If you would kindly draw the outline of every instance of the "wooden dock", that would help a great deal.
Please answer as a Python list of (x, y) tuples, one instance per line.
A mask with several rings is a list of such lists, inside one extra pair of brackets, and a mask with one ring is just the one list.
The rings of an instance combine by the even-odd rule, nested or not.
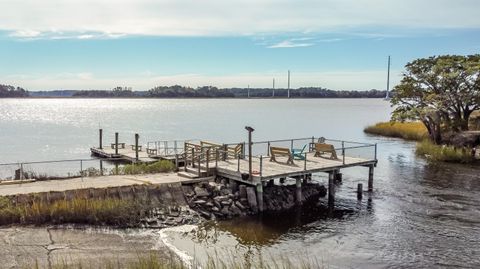
[[(368, 167), (368, 191), (373, 191), (373, 178), (374, 168), (377, 163), (377, 145), (365, 143), (327, 139), (320, 137), (315, 137), (255, 142), (251, 141), (245, 142), (225, 144), (208, 141), (184, 141), (179, 145), (178, 141), (174, 141), (173, 148), (168, 146), (168, 142), (150, 142), (143, 149), (138, 143), (138, 134), (135, 135), (135, 145), (127, 146), (123, 143), (118, 143), (118, 134), (116, 134), (116, 141), (109, 147), (102, 147), (102, 132), (100, 129), (100, 140), (99, 147), (91, 149), (92, 154), (103, 158), (118, 159), (134, 162), (153, 162), (164, 159), (173, 161), (176, 165), (179, 176), (194, 179), (220, 176), (229, 180), (231, 184), (243, 184), (255, 187), (260, 212), (263, 208), (263, 188), (268, 184), (273, 184), (276, 179), (281, 181), (290, 178), (296, 179), (297, 194), (296, 201), (301, 201), (301, 190), (302, 182), (308, 182), (314, 173), (328, 173), (329, 177), (328, 191), (329, 195), (329, 203), (334, 203), (335, 181), (342, 179), (341, 169), (352, 167)], [(358, 184), (358, 197), (361, 197), (362, 184)], [(249, 132), (249, 139), (251, 139), (252, 128), (246, 127)]]
[(115, 160), (113, 159), (121, 160), (129, 162), (144, 162), (149, 163), (154, 162), (159, 160), (159, 158), (154, 158), (145, 151), (138, 151), (138, 160), (137, 157), (137, 152), (130, 147), (120, 148), (117, 151), (113, 148), (104, 148), (92, 147), (90, 150), (93, 155), (102, 158), (110, 159)]

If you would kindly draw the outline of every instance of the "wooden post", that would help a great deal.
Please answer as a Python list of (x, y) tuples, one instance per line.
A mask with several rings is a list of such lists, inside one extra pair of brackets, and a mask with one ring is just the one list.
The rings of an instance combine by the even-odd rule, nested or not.
[(252, 132), (255, 130), (251, 127), (247, 126), (245, 128), (248, 132), (248, 142), (249, 160), (249, 178), (252, 178)]
[(345, 163), (345, 152), (344, 141), (342, 141), (342, 154), (343, 166)]
[(201, 159), (202, 155), (201, 154), (203, 153), (199, 153), (198, 156), (198, 175), (200, 178), (201, 174)]
[(21, 163), (20, 166), (20, 172), (19, 179), (22, 180), (24, 179), (24, 174), (23, 163)]
[(357, 199), (360, 200), (362, 199), (363, 191), (363, 185), (362, 183), (358, 183), (357, 188)]
[(103, 160), (100, 159), (99, 161), (100, 175), (104, 176), (103, 175)]
[(263, 194), (263, 185), (260, 181), (260, 183), (256, 185), (257, 196), (257, 200), (259, 211), (262, 212), (264, 211)]
[(135, 135), (135, 156), (137, 163), (139, 160), (139, 144), (138, 146), (139, 139), (139, 135), (137, 132)]
[(302, 203), (302, 182), (301, 178), (296, 178), (296, 201), (297, 205), (303, 204)]
[(270, 141), (268, 141), (267, 144), (267, 156), (270, 156)]
[(210, 156), (210, 148), (208, 148), (206, 152), (206, 167), (207, 173), (208, 175)]
[(329, 177), (328, 194), (328, 201), (329, 207), (333, 207), (335, 198), (335, 192), (334, 175), (334, 171), (330, 171), (332, 172), (329, 172)]
[(241, 171), (240, 170), (240, 155), (237, 155), (237, 172)]
[(118, 145), (119, 135), (117, 131), (115, 134), (115, 155), (118, 155)]
[(191, 150), (191, 164), (193, 169), (195, 166), (194, 160), (195, 154), (195, 150), (193, 147)]
[(293, 150), (294, 141), (292, 138), (291, 143), (291, 148), (289, 149)]
[(224, 144), (223, 145), (222, 149), (223, 148), (222, 160), (225, 161), (226, 161), (228, 153), (228, 145)]
[(368, 191), (371, 192), (373, 191), (373, 182), (374, 170), (374, 166), (372, 165), (370, 165), (369, 168), (368, 186)]
[(336, 170), (335, 175), (335, 182), (337, 183), (342, 182), (342, 180), (343, 174), (338, 171), (340, 170)]
[(175, 164), (176, 168), (175, 171), (178, 172), (179, 170), (179, 159), (178, 154), (175, 154)]
[(260, 159), (260, 169), (259, 173), (260, 179), (261, 181), (263, 166), (263, 157), (261, 154)]
[(243, 142), (242, 147), (242, 157), (243, 155), (242, 159), (245, 159), (245, 154), (246, 150), (245, 146), (246, 148), (246, 144), (247, 143)]
[(99, 149), (103, 149), (103, 142), (102, 144), (103, 140), (102, 142), (103, 138), (103, 130), (101, 129), (99, 129)]
[(215, 158), (215, 167), (218, 167), (219, 151), (217, 147), (215, 150), (215, 155), (216, 153)]
[(304, 170), (307, 170), (307, 153), (304, 153), (305, 157), (304, 155)]

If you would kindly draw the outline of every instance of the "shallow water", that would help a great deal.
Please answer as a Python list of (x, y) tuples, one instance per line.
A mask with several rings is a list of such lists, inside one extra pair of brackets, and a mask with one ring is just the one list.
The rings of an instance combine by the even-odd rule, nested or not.
[[(454, 267), (480, 268), (480, 167), (447, 164), (433, 165), (414, 155), (414, 143), (365, 135), (362, 130), (368, 124), (388, 120), (391, 109), (383, 100), (328, 99), (318, 100), (153, 100), (132, 100), (32, 99), (26, 100), (0, 99), (0, 163), (9, 162), (89, 157), (88, 148), (97, 144), (97, 129), (101, 126), (105, 131), (105, 143), (111, 142), (115, 131), (119, 131), (122, 141), (132, 142), (134, 132), (140, 133), (142, 143), (152, 140), (199, 138), (223, 142), (245, 141), (244, 125), (255, 127), (254, 140), (277, 139), (296, 137), (323, 136), (331, 138), (378, 143), (378, 165), (375, 171), (374, 191), (372, 195), (365, 194), (362, 201), (357, 201), (355, 191), (358, 183), (366, 184), (368, 168), (343, 169), (343, 183), (337, 187), (335, 210), (329, 214), (324, 201), (315, 209), (309, 208), (275, 216), (267, 216), (214, 223), (195, 232), (168, 232), (165, 238), (177, 249), (201, 260), (216, 253), (234, 253), (236, 257), (256, 258), (261, 252), (264, 257), (289, 257), (294, 260), (306, 255), (329, 268), (419, 268)], [(315, 175), (314, 180), (325, 183), (327, 178), (323, 175)]]

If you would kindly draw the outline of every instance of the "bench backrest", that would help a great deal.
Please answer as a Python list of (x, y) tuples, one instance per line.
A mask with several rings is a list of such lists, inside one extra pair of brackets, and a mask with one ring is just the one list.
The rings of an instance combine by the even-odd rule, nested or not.
[(316, 143), (315, 146), (315, 150), (318, 151), (333, 151), (335, 150), (333, 145), (329, 144), (320, 143)]
[(291, 155), (291, 153), (290, 149), (281, 147), (270, 147), (270, 151), (271, 155)]

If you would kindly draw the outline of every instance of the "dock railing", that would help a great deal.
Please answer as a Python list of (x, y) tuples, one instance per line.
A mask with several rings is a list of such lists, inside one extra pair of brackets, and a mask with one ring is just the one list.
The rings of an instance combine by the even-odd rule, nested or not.
[(185, 143), (194, 143), (194, 141), (200, 141), (197, 139), (189, 139), (187, 140), (163, 140), (153, 141), (147, 142), (147, 151), (150, 155), (162, 157), (169, 157), (174, 156), (178, 154), (180, 155), (185, 153), (185, 149), (184, 147)]
[(0, 181), (25, 180), (33, 179), (36, 180), (47, 180), (62, 179), (104, 176), (105, 175), (119, 175), (124, 173), (123, 165), (139, 165), (134, 163), (125, 162), (125, 160), (120, 158), (104, 158), (100, 159), (96, 158), (81, 158), (79, 159), (73, 159), (42, 161), (20, 162), (4, 163), (0, 163)]
[[(286, 139), (276, 140), (260, 141), (252, 142), (252, 158), (257, 159), (258, 167), (252, 167), (252, 176), (262, 178), (265, 159), (270, 157), (270, 147), (274, 146), (287, 148), (291, 150), (295, 149), (300, 150), (304, 148), (304, 151), (298, 154), (303, 155), (302, 160), (295, 160), (295, 164), (303, 166), (303, 170), (307, 171), (309, 168), (309, 161), (308, 153), (311, 153), (315, 151), (315, 143), (318, 143), (319, 137), (306, 137), (304, 138)], [(353, 141), (330, 139), (321, 137), (324, 143), (332, 145), (336, 152), (339, 161), (340, 161), (344, 166), (349, 158), (356, 158), (364, 160), (368, 162), (377, 162), (377, 144), (357, 142)], [(248, 174), (249, 171), (240, 165), (241, 159), (245, 158), (248, 159), (248, 148), (247, 143), (243, 143), (243, 154), (230, 158), (237, 161), (237, 172), (241, 174)], [(234, 144), (226, 144), (229, 145), (236, 145)]]

